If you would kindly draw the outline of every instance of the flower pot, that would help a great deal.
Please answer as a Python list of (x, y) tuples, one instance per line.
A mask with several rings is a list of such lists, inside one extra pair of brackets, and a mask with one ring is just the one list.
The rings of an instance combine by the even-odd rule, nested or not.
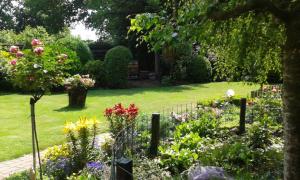
[(75, 87), (77, 88), (73, 88), (69, 90), (68, 89), (69, 103), (69, 107), (76, 108), (81, 108), (85, 107), (85, 104), (87, 92), (88, 90), (82, 87)]

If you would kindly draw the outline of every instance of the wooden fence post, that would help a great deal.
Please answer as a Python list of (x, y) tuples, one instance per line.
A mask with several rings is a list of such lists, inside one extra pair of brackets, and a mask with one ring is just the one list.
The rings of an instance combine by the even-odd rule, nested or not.
[(246, 98), (241, 98), (240, 103), (241, 101), (240, 110), (240, 115), (239, 130), (239, 134), (241, 134), (245, 133), (245, 125), (246, 109)]
[(151, 131), (151, 137), (150, 152), (150, 156), (153, 157), (157, 156), (158, 152), (158, 148), (160, 136), (160, 114), (158, 113), (154, 113), (152, 114)]

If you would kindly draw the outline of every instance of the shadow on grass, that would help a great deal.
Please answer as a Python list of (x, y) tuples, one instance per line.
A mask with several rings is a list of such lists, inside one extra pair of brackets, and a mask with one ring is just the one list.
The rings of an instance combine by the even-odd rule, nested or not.
[(77, 111), (81, 111), (86, 109), (86, 107), (82, 108), (78, 107), (72, 107), (66, 106), (58, 109), (54, 109), (54, 111), (59, 112), (68, 112)]
[(203, 88), (209, 88), (204, 84), (190, 84), (190, 85), (170, 86), (151, 87), (143, 88), (139, 88), (119, 89), (97, 89), (89, 90), (88, 95), (88, 96), (92, 97), (95, 96), (99, 97), (106, 96), (104, 97), (110, 96), (114, 96), (131, 95), (138, 94), (146, 92), (150, 92), (167, 93), (172, 93), (181, 92), (187, 90), (192, 90), (200, 87)]

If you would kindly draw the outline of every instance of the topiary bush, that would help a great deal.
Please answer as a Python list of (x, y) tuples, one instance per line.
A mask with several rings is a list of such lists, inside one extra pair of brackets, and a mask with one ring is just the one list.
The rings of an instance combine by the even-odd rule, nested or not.
[(187, 80), (191, 82), (196, 83), (209, 82), (211, 79), (212, 73), (212, 69), (211, 65), (209, 61), (203, 58), (195, 56), (190, 56), (191, 59), (188, 65), (187, 66)]
[(56, 44), (61, 45), (74, 51), (76, 51), (76, 53), (80, 60), (83, 66), (84, 65), (90, 60), (93, 60), (93, 56), (90, 50), (90, 49), (86, 43), (79, 38), (74, 37), (70, 36), (68, 36), (57, 40)]
[(128, 78), (128, 64), (133, 58), (131, 51), (127, 48), (123, 46), (116, 46), (108, 51), (105, 56), (105, 65), (107, 74), (108, 86), (112, 88), (121, 88), (126, 86)]
[(82, 74), (89, 74), (92, 78), (96, 80), (96, 87), (105, 87), (107, 84), (106, 76), (106, 72), (104, 64), (104, 62), (100, 60), (91, 60), (93, 61), (89, 61), (83, 66), (82, 70)]

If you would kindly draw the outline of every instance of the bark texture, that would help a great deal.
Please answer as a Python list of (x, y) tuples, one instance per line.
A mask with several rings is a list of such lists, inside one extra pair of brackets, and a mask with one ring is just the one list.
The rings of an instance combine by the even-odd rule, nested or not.
[(283, 96), (284, 106), (284, 128), (285, 132), (284, 134), (285, 138), (284, 161), (284, 179), (289, 180), (300, 180), (300, 15), (291, 18), (286, 24), (286, 28), (287, 38), (286, 45), (284, 51), (284, 57), (283, 61), (284, 69), (284, 92)]

